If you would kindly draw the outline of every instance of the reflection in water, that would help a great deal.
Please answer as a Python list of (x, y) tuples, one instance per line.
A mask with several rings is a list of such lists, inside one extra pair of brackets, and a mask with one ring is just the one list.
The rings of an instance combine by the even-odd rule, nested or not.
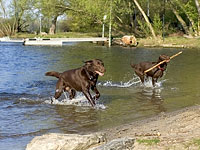
[(156, 108), (155, 111), (159, 113), (162, 112), (166, 112), (167, 110), (164, 106), (164, 100), (161, 96), (161, 94), (162, 88), (145, 88), (141, 91), (141, 95), (146, 99), (153, 105), (157, 107)]
[[(95, 110), (90, 107), (82, 107), (70, 106), (66, 106), (56, 105), (55, 108), (56, 111), (59, 116), (60, 119), (57, 121), (56, 120), (56, 124), (59, 128), (60, 126), (60, 132), (69, 133), (82, 133), (96, 131), (98, 130), (97, 125), (98, 127), (98, 111)], [(77, 132), (78, 127), (79, 128), (83, 129), (82, 130)]]

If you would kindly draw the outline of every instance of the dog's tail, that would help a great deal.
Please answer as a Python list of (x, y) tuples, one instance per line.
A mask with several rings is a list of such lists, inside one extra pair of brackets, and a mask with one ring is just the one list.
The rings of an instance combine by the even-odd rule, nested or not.
[(53, 71), (49, 72), (46, 72), (45, 75), (48, 76), (53, 76), (57, 78), (61, 77), (60, 76), (60, 73)]
[(136, 65), (131, 62), (130, 63), (131, 67), (134, 68), (135, 68)]

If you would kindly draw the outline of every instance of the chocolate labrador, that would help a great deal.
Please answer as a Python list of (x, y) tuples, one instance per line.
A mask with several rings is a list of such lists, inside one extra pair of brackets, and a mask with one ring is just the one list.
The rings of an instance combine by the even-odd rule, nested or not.
[[(63, 91), (67, 91), (69, 94), (69, 98), (72, 99), (75, 97), (76, 93), (76, 91), (82, 91), (85, 96), (93, 107), (95, 106), (95, 100), (97, 100), (100, 96), (100, 94), (98, 90), (97, 89), (96, 85), (98, 78), (99, 74), (101, 76), (103, 76), (106, 70), (104, 67), (104, 64), (102, 60), (98, 59), (94, 59), (85, 62), (84, 61), (85, 65), (79, 68), (66, 71), (62, 73), (60, 73), (53, 71), (45, 73), (46, 76), (53, 76), (57, 78), (58, 78), (57, 84), (56, 85), (56, 89), (54, 97), (56, 99), (58, 99), (61, 95)], [(96, 93), (96, 94), (93, 98), (90, 93), (90, 89)]]
[[(138, 64), (131, 64), (131, 67), (135, 69), (135, 72), (139, 77), (142, 83), (144, 83), (145, 76), (148, 77), (152, 77), (152, 82), (153, 86), (155, 86), (155, 82), (156, 83), (159, 77), (160, 79), (163, 75), (164, 70), (165, 71), (167, 67), (167, 63), (170, 61), (170, 57), (166, 55), (160, 55), (160, 56), (157, 62), (142, 62)], [(155, 68), (145, 74), (144, 71), (152, 67), (162, 61), (164, 60), (168, 60), (167, 61)]]

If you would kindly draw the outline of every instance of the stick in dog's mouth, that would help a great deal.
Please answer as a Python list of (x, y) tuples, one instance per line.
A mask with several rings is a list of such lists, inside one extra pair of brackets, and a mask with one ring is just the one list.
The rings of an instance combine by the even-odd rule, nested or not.
[(103, 74), (105, 73), (98, 72), (100, 71), (94, 71), (101, 76), (105, 75)]

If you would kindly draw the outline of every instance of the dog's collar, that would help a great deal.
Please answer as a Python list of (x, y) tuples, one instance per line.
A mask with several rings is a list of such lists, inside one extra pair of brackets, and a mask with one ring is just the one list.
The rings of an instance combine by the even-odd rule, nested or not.
[(86, 68), (84, 69), (89, 80), (92, 81), (94, 79), (92, 75), (91, 76), (89, 72)]
[(165, 69), (161, 67), (160, 66), (159, 64), (158, 68), (159, 70), (164, 71), (165, 71)]

